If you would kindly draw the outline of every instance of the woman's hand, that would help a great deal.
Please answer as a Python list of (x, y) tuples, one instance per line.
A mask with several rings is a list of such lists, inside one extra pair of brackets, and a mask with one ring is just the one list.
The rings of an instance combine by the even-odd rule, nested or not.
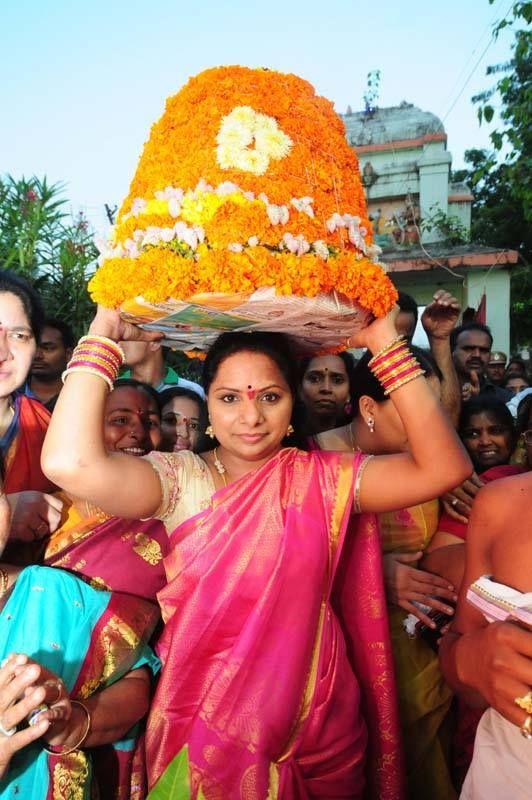
[(383, 318), (376, 318), (365, 328), (350, 338), (349, 343), (349, 348), (368, 348), (374, 355), (393, 341), (397, 336), (397, 331), (395, 323), (397, 317), (399, 313), (399, 308), (396, 304), (391, 311)]
[(163, 337), (162, 332), (145, 330), (131, 323), (124, 321), (117, 310), (104, 308), (103, 306), (98, 306), (96, 315), (91, 324), (89, 330), (89, 335), (96, 335), (105, 336), (117, 342), (122, 341), (157, 341)]
[(38, 708), (45, 700), (47, 692), (46, 688), (35, 683), (39, 677), (39, 666), (29, 662), (26, 656), (13, 654), (8, 657), (0, 668), (0, 724), (3, 731), (0, 731), (0, 780), (4, 774), (12, 757), (16, 752), (42, 736), (47, 732), (50, 726), (50, 720), (40, 715), (35, 725), (27, 727), (8, 736), (2, 732), (10, 731), (25, 720), (31, 712)]
[(467, 525), (472, 508), (474, 500), (478, 492), (484, 485), (475, 471), (472, 476), (455, 489), (442, 496), (441, 500), (444, 510), (452, 518)]
[(41, 539), (56, 531), (61, 524), (63, 501), (53, 495), (35, 491), (25, 491), (7, 495), (7, 500), (11, 509), (11, 519), (10, 538), (28, 542)]
[(454, 601), (457, 599), (454, 588), (449, 582), (437, 575), (410, 566), (408, 565), (419, 560), (423, 555), (421, 551), (416, 553), (403, 554), (395, 553), (386, 554), (383, 558), (385, 588), (389, 601), (414, 615), (425, 624), (431, 628), (436, 628), (435, 623), (412, 602), (423, 604), (450, 616), (454, 613), (451, 607), (434, 598), (441, 597)]
[(515, 699), (526, 695), (532, 687), (532, 632), (510, 622), (494, 622), (486, 626), (462, 635), (458, 640), (452, 630), (442, 641), (442, 648), (454, 644), (454, 653), (456, 673), (461, 683), (479, 693), (489, 706), (495, 709), (511, 722), (520, 727), (528, 716), (526, 712), (515, 703)]
[[(15, 667), (15, 675), (21, 670), (31, 668), (35, 677), (31, 689), (41, 688), (44, 692), (42, 703), (48, 707), (39, 714), (39, 720), (48, 720), (48, 725), (44, 739), (53, 746), (66, 744), (70, 738), (77, 742), (76, 735), (78, 728), (82, 728), (83, 720), (74, 719), (73, 709), (68, 692), (61, 678), (55, 673), (27, 656), (20, 656), (19, 659), (24, 659), (24, 667)], [(80, 715), (85, 718), (81, 710)]]

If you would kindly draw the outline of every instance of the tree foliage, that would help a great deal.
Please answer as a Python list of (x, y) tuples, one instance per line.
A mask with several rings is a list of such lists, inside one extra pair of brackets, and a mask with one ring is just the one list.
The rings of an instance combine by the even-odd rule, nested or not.
[[(511, 335), (513, 348), (532, 346), (532, 227), (532, 195), (531, 178), (532, 156), (532, 137), (530, 121), (532, 117), (532, 34), (529, 26), (532, 21), (532, 2), (514, 2), (507, 16), (497, 24), (494, 33), (496, 37), (503, 29), (512, 27), (514, 36), (511, 61), (487, 67), (487, 76), (495, 80), (492, 86), (471, 100), (478, 106), (479, 122), (495, 125), (490, 135), (494, 150), (472, 149), (465, 152), (466, 169), (454, 173), (453, 179), (466, 181), (473, 191), (471, 240), (483, 245), (518, 250), (521, 262), (511, 271)], [(495, 112), (498, 105), (498, 120)]]
[(9, 268), (27, 278), (41, 294), (48, 315), (59, 318), (70, 324), (78, 335), (84, 331), (93, 313), (94, 307), (87, 293), (87, 281), (94, 270), (97, 253), (93, 240), (93, 233), (83, 215), (73, 218), (66, 211), (67, 200), (64, 196), (64, 187), (60, 184), (49, 184), (46, 178), (40, 179), (36, 177), (16, 179), (8, 175), (0, 180), (0, 267)]
[[(530, 28), (532, 21), (532, 2), (521, 1), (513, 3), (510, 13), (495, 26), (494, 36), (498, 36), (501, 30), (512, 26), (514, 30), (513, 55), (510, 61), (488, 67), (486, 74), (497, 78), (495, 83), (485, 91), (472, 98), (473, 103), (478, 104), (478, 121), (490, 123), (495, 119), (496, 103), (500, 104), (499, 116), (500, 122), (489, 135), (497, 153), (505, 153), (504, 160), (508, 167), (506, 174), (507, 179), (511, 181), (511, 190), (517, 201), (522, 203), (524, 216), (528, 222), (532, 221), (532, 193), (531, 178), (532, 156), (532, 129), (530, 122), (532, 115), (532, 32)], [(495, 0), (489, 0), (490, 4)]]

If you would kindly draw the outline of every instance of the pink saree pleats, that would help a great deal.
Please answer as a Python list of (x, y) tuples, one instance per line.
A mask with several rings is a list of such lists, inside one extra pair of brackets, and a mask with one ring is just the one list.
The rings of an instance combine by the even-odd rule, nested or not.
[(159, 596), (166, 625), (158, 647), (164, 666), (147, 729), (147, 753), (152, 787), (183, 746), (188, 746), (193, 798), (201, 791), (207, 800), (234, 798), (354, 798), (363, 796), (366, 728), (359, 710), (359, 686), (349, 662), (341, 623), (337, 620), (329, 602), (351, 508), (353, 480), (359, 462), (351, 456), (332, 453), (306, 453), (288, 448), (258, 470), (213, 496), (212, 507), (180, 526), (171, 537), (172, 551), (165, 561), (169, 583)]

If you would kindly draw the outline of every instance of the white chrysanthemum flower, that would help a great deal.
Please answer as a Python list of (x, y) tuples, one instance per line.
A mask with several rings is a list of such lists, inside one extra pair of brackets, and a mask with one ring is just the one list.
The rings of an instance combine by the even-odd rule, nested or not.
[(239, 106), (234, 108), (232, 112), (223, 119), (226, 120), (231, 120), (238, 124), (251, 128), (255, 125), (255, 121), (257, 114), (257, 112), (249, 106)]
[(269, 164), (269, 158), (267, 154), (255, 149), (248, 149), (246, 148), (239, 153), (237, 157), (234, 158), (233, 166), (244, 171), (250, 172), (256, 175), (262, 175), (267, 171)]
[(280, 129), (276, 120), (272, 117), (257, 112), (248, 106), (239, 106), (223, 118), (216, 138), (217, 146), (217, 162), (224, 169), (236, 168), (259, 175), (264, 173), (267, 169), (271, 159), (278, 160), (286, 156), (292, 147), (293, 143), (289, 136)]
[(244, 249), (242, 244), (236, 243), (232, 243), (227, 246), (227, 250), (231, 252), (237, 253), (241, 253)]
[(256, 236), (251, 236), (248, 240), (248, 244), (250, 247), (254, 247), (258, 246), (259, 242), (259, 238)]
[(329, 252), (328, 248), (326, 244), (323, 240), (318, 240), (312, 243), (312, 247), (315, 253), (324, 260), (327, 260), (329, 256)]
[(292, 140), (282, 131), (278, 127), (274, 129), (270, 126), (260, 125), (255, 132), (255, 138), (256, 148), (268, 155), (270, 159), (278, 160), (283, 158), (289, 153), (292, 146)]

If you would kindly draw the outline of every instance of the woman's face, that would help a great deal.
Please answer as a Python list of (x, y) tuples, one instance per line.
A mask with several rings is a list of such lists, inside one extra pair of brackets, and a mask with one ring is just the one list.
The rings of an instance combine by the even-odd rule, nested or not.
[(509, 428), (502, 426), (490, 412), (482, 412), (471, 416), (468, 424), (461, 433), (461, 437), (476, 469), (483, 472), (491, 467), (507, 464), (510, 458), (512, 450), (512, 432)]
[(208, 391), (208, 408), (210, 421), (219, 444), (234, 456), (249, 462), (265, 460), (275, 454), (280, 448), (290, 423), (293, 405), (292, 395), (283, 375), (275, 362), (265, 354), (243, 351), (230, 356), (221, 363)]
[(107, 451), (112, 452), (122, 452), (135, 456), (142, 456), (159, 447), (161, 440), (161, 430), (159, 414), (155, 401), (146, 393), (136, 388), (125, 386), (114, 389), (108, 396), (105, 409), (104, 424), (104, 438)]
[(20, 299), (14, 294), (10, 292), (0, 292), (0, 397), (7, 397), (24, 384), (30, 369), (36, 350), (36, 343), (29, 320)]
[(342, 359), (334, 355), (314, 357), (308, 365), (301, 384), (301, 398), (310, 413), (317, 416), (339, 416), (343, 414), (345, 404), (350, 401), (350, 394), (349, 381), (345, 365)]
[(177, 452), (183, 450), (195, 451), (197, 447), (200, 433), (200, 404), (187, 396), (178, 396), (173, 398), (163, 407), (161, 417), (162, 447), (167, 452)]
[(522, 377), (518, 375), (508, 378), (505, 383), (504, 387), (511, 391), (515, 395), (516, 395), (525, 389), (529, 388), (528, 382)]

